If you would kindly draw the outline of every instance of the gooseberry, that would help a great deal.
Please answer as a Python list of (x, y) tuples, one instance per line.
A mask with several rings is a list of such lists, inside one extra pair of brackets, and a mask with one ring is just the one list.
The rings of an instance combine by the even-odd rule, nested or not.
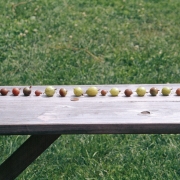
[(56, 89), (52, 86), (47, 86), (45, 90), (45, 92), (46, 96), (51, 97), (55, 94)]
[(111, 95), (114, 96), (119, 96), (117, 95), (121, 92), (120, 91), (118, 88), (114, 87), (110, 90)]
[(179, 87), (176, 91), (177, 96), (180, 96), (180, 89)]
[(163, 96), (169, 96), (170, 93), (172, 89), (168, 87), (163, 87), (161, 93), (162, 91)]
[(92, 97), (97, 95), (98, 94), (98, 90), (97, 87), (90, 87), (86, 90), (86, 94), (89, 96), (93, 96)]
[(41, 91), (37, 90), (36, 89), (35, 94), (37, 96), (39, 96), (43, 93)]
[(105, 90), (101, 90), (101, 95), (103, 96), (107, 96), (105, 95), (109, 92)]
[(75, 87), (74, 90), (74, 95), (79, 97), (80, 95), (81, 97), (83, 95), (83, 91), (81, 87)]
[(31, 93), (31, 86), (29, 87), (25, 87), (23, 90), (23, 92), (25, 96), (29, 96)]
[(149, 92), (151, 92), (149, 93), (153, 96), (156, 96), (157, 95), (159, 90), (157, 88), (153, 87), (152, 87)]
[(9, 91), (10, 90), (5, 89), (7, 88), (2, 88), (0, 91), (0, 94), (1, 92), (2, 96), (6, 96)]
[(131, 89), (126, 89), (124, 92), (124, 94), (128, 97), (130, 97), (133, 93)]
[(21, 88), (14, 88), (13, 87), (12, 92), (14, 96), (18, 96), (20, 92)]
[(143, 96), (146, 94), (146, 89), (145, 88), (140, 86), (140, 88), (139, 86), (136, 90), (137, 95), (142, 97)]
[(59, 91), (59, 94), (63, 97), (65, 97), (67, 93), (67, 90), (65, 88), (61, 88)]

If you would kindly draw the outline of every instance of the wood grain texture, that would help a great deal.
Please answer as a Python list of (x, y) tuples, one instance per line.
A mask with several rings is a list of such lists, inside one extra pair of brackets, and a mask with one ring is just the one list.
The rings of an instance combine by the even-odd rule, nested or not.
[[(111, 97), (109, 93), (105, 96), (101, 96), (100, 93), (95, 97), (89, 97), (86, 95), (80, 97), (78, 101), (70, 101), (73, 96), (73, 88), (78, 86), (58, 86), (60, 85), (54, 86), (57, 90), (57, 94), (52, 97), (47, 97), (44, 95), (37, 97), (34, 95), (34, 91), (38, 89), (44, 92), (46, 86), (32, 86), (32, 95), (25, 97), (21, 92), (20, 96), (15, 97), (10, 93), (6, 96), (0, 96), (0, 134), (76, 134), (81, 133), (88, 134), (111, 133), (180, 133), (180, 96), (175, 95), (175, 90), (180, 87), (180, 84), (152, 84), (148, 85), (144, 84), (138, 84), (134, 85), (95, 85), (100, 89), (104, 89), (109, 91), (112, 87), (118, 87), (121, 91), (118, 97)], [(160, 91), (165, 85), (173, 88), (172, 93), (168, 96), (162, 96), (160, 92), (156, 97), (153, 97), (148, 93), (143, 97), (138, 97), (135, 92), (131, 97), (126, 97), (123, 93), (125, 89), (129, 88), (135, 91), (140, 86), (144, 86), (148, 91), (152, 87), (157, 87)], [(59, 89), (63, 87), (69, 91), (66, 97), (60, 97), (58, 94)], [(85, 90), (92, 85), (80, 85)], [(151, 114), (142, 114), (143, 111), (149, 111)], [(5, 87), (10, 90), (14, 87)]]
[(61, 135), (56, 134), (58, 135), (39, 135), (31, 136), (28, 140), (24, 141), (26, 142), (19, 147), (5, 162), (0, 165), (0, 180), (12, 180), (14, 179), (25, 169), (43, 152)]

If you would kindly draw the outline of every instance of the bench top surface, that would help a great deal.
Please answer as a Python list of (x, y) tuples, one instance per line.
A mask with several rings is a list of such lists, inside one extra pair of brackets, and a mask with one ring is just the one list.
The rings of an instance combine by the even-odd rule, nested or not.
[[(180, 133), (180, 97), (175, 94), (176, 89), (180, 87), (180, 84), (136, 84), (132, 85), (128, 84), (121, 85), (115, 84), (117, 85), (95, 85), (99, 89), (104, 89), (109, 91), (113, 87), (118, 87), (122, 92), (116, 97), (112, 97), (109, 92), (106, 96), (101, 96), (100, 92), (96, 97), (89, 97), (86, 95), (79, 97), (77, 101), (73, 101), (75, 97), (72, 89), (78, 85), (53, 85), (57, 89), (56, 94), (52, 97), (46, 97), (46, 95), (36, 96), (34, 95), (34, 91), (38, 89), (43, 92), (47, 86), (32, 86), (32, 92), (30, 96), (23, 96), (22, 89), (26, 86), (21, 86), (21, 92), (19, 96), (13, 96), (10, 90), (7, 96), (0, 96), (0, 134), (44, 134), (63, 133), (67, 134), (84, 133), (143, 133)], [(160, 91), (165, 85), (174, 89), (169, 96), (162, 96), (161, 91), (155, 98), (148, 93), (143, 97), (138, 97), (135, 91), (140, 86), (144, 86), (148, 92), (151, 87), (157, 87)], [(60, 97), (59, 90), (62, 87), (68, 89), (67, 97)], [(128, 87), (135, 93), (130, 97), (125, 97), (124, 92)], [(80, 85), (84, 91), (92, 85)], [(7, 89), (12, 90), (13, 86), (6, 86)], [(4, 88), (1, 85), (0, 88)]]

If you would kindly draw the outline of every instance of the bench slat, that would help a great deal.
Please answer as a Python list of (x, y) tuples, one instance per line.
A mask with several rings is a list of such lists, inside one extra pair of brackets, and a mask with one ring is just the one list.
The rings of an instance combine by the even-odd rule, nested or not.
[[(47, 97), (43, 95), (37, 98), (34, 94), (34, 90), (38, 89), (44, 92), (45, 86), (32, 86), (32, 95), (25, 97), (21, 92), (20, 96), (15, 97), (10, 93), (6, 96), (0, 96), (0, 134), (63, 134), (86, 133), (90, 134), (103, 133), (180, 133), (180, 113), (179, 109), (180, 105), (180, 96), (175, 96), (175, 91), (180, 85), (180, 84), (156, 84), (152, 85), (95, 85), (100, 89), (105, 89), (109, 91), (112, 87), (117, 87), (123, 92), (117, 97), (111, 97), (109, 94), (104, 97), (99, 94), (95, 97), (87, 97), (87, 95), (80, 97), (78, 101), (71, 101), (71, 98), (74, 98), (73, 91), (74, 86), (53, 86), (57, 88), (57, 94), (53, 97)], [(126, 88), (131, 88), (134, 92), (138, 86), (142, 86), (146, 87), (147, 91), (154, 86), (161, 90), (165, 85), (173, 88), (171, 95), (167, 97), (160, 94), (154, 98), (148, 93), (143, 97), (138, 97), (135, 92), (130, 98), (125, 97), (123, 93)], [(68, 91), (67, 97), (59, 97), (58, 92), (61, 87), (65, 87)], [(91, 85), (80, 85), (85, 90)], [(14, 87), (7, 87), (8, 89), (12, 89)]]

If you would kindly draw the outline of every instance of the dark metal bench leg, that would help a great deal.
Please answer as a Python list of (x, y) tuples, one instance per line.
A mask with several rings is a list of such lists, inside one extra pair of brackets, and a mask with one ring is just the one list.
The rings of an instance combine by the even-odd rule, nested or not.
[(53, 135), (33, 135), (24, 142), (9, 158), (0, 165), (0, 180), (12, 180), (14, 179), (33, 162), (36, 158), (50, 146), (60, 135), (55, 135), (57, 134)]

